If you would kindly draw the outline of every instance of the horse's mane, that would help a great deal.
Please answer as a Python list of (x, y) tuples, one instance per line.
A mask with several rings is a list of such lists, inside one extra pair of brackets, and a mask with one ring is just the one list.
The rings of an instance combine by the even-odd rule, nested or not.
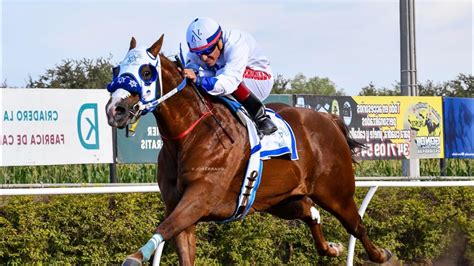
[(171, 78), (174, 82), (178, 83), (180, 81), (181, 77), (181, 76), (178, 70), (178, 63), (175, 61), (171, 60), (166, 56), (162, 53), (160, 53), (160, 58), (162, 69), (162, 75)]

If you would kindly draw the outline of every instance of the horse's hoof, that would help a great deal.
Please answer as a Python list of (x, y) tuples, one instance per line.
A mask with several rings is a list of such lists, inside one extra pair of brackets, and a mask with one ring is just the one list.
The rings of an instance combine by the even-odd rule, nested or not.
[(332, 256), (331, 255), (336, 257), (342, 255), (342, 253), (344, 250), (344, 246), (340, 243), (328, 242), (329, 249), (328, 252), (330, 256)]
[(122, 266), (140, 266), (142, 265), (142, 261), (134, 257), (130, 256), (128, 256), (124, 262), (123, 261)]

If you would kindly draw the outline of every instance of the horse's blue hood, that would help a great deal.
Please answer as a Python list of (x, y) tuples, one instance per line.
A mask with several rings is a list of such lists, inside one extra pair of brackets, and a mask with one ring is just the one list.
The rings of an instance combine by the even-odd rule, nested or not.
[(123, 75), (125, 76), (115, 77), (107, 86), (107, 90), (111, 93), (112, 93), (118, 89), (123, 89), (131, 93), (141, 94), (141, 88), (139, 85), (137, 80), (133, 77), (129, 75)]

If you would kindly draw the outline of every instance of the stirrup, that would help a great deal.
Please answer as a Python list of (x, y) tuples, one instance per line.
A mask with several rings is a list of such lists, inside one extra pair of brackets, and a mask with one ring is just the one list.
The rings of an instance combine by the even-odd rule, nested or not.
[(263, 120), (262, 118), (257, 124), (257, 129), (259, 132), (260, 133), (264, 135), (270, 135), (275, 132), (276, 132), (278, 128), (276, 126), (270, 118), (271, 117), (265, 116)]

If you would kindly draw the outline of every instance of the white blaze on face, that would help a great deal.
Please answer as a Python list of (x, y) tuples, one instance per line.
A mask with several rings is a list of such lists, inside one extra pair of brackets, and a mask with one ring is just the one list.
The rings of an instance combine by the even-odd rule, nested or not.
[(124, 99), (128, 98), (131, 94), (127, 91), (123, 89), (117, 89), (111, 96), (110, 103), (108, 106), (107, 113), (108, 113), (110, 118), (114, 117), (115, 113), (115, 109), (116, 105)]

